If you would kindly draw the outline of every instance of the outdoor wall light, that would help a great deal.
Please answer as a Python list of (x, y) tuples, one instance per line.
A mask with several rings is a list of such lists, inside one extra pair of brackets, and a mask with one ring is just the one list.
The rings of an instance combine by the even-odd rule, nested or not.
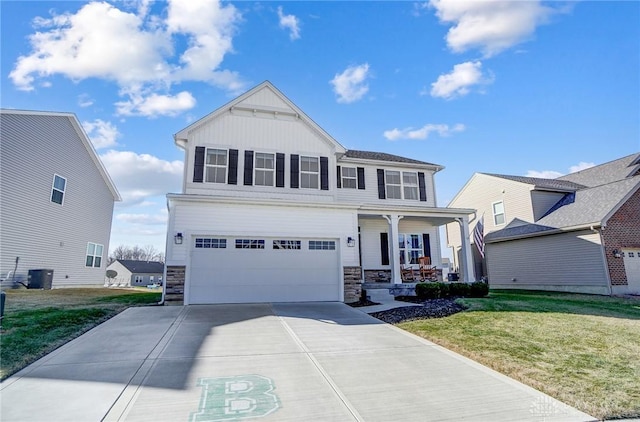
[(183, 243), (183, 236), (181, 232), (179, 232), (174, 236), (174, 240), (175, 244), (179, 245)]
[(348, 247), (354, 247), (355, 245), (355, 239), (351, 237), (348, 237), (347, 239), (347, 243)]
[(622, 256), (622, 255), (619, 249), (614, 249), (612, 252), (614, 257), (617, 258), (621, 258)]

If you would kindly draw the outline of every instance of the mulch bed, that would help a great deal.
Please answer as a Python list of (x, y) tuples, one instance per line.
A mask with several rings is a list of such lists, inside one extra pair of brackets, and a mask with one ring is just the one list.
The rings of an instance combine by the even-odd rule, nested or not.
[(401, 307), (385, 311), (369, 313), (370, 315), (385, 322), (393, 324), (399, 323), (405, 321), (417, 319), (438, 318), (446, 317), (467, 309), (458, 303), (453, 299), (435, 299), (423, 301), (418, 301), (416, 297), (405, 301), (411, 301), (417, 303), (422, 303), (423, 306), (413, 306)]

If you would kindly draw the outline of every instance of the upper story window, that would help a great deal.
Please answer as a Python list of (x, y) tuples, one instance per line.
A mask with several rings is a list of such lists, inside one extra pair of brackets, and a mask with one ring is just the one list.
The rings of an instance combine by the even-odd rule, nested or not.
[(64, 196), (66, 187), (66, 179), (56, 174), (54, 174), (52, 190), (51, 197), (51, 202), (53, 202), (62, 205), (64, 200)]
[(418, 200), (419, 198), (418, 181), (418, 176), (416, 172), (386, 171), (385, 182), (386, 180), (386, 197), (390, 199), (397, 199)]
[(254, 167), (255, 175), (254, 180), (255, 178), (254, 184), (261, 186), (274, 186), (275, 174), (275, 154), (269, 153), (255, 153), (255, 163)]
[(493, 203), (492, 206), (493, 217), (495, 226), (505, 224), (505, 218), (504, 205), (502, 201), (498, 201)]
[(102, 256), (103, 252), (103, 245), (89, 242), (87, 248), (85, 266), (88, 267), (94, 267), (99, 268), (101, 265)]
[(341, 167), (341, 178), (342, 176), (341, 184), (342, 188), (346, 188), (355, 189), (357, 188), (357, 173), (355, 167)]
[(207, 148), (206, 152), (205, 173), (205, 181), (212, 183), (226, 183), (227, 165), (227, 150)]
[(319, 157), (300, 156), (300, 188), (319, 189)]

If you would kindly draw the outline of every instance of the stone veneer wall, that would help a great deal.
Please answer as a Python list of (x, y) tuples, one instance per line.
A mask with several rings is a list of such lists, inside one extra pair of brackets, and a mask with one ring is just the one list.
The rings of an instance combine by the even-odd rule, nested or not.
[(378, 282), (383, 283), (391, 283), (392, 274), (391, 270), (364, 270), (365, 282), (370, 283)]
[(362, 271), (361, 267), (357, 266), (350, 266), (346, 267), (343, 267), (344, 281), (344, 303), (351, 303), (359, 301), (361, 297), (362, 291)]
[(184, 305), (184, 295), (185, 273), (185, 266), (167, 266), (166, 270), (167, 274), (165, 282), (165, 305)]
[(613, 257), (613, 250), (627, 247), (640, 248), (640, 190), (638, 190), (621, 206), (607, 222), (607, 226), (602, 231), (602, 237), (604, 242), (606, 259), (612, 285), (624, 286), (628, 285), (623, 259)]

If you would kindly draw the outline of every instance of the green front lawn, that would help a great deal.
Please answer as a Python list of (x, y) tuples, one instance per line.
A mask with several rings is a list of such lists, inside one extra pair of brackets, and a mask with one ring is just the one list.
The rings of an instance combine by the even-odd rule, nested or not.
[(640, 300), (612, 298), (599, 296), (534, 292), (492, 291), (487, 299), (463, 299), (469, 310), (445, 318), (414, 321), (399, 324), (400, 327), (468, 357), (533, 387), (598, 418), (606, 418), (640, 416)]
[(2, 322), (0, 357), (0, 379), (4, 379), (62, 345), (131, 306), (153, 305), (161, 300), (161, 293), (146, 290), (93, 288), (87, 289), (71, 289), (39, 290), (6, 290), (5, 316)]

